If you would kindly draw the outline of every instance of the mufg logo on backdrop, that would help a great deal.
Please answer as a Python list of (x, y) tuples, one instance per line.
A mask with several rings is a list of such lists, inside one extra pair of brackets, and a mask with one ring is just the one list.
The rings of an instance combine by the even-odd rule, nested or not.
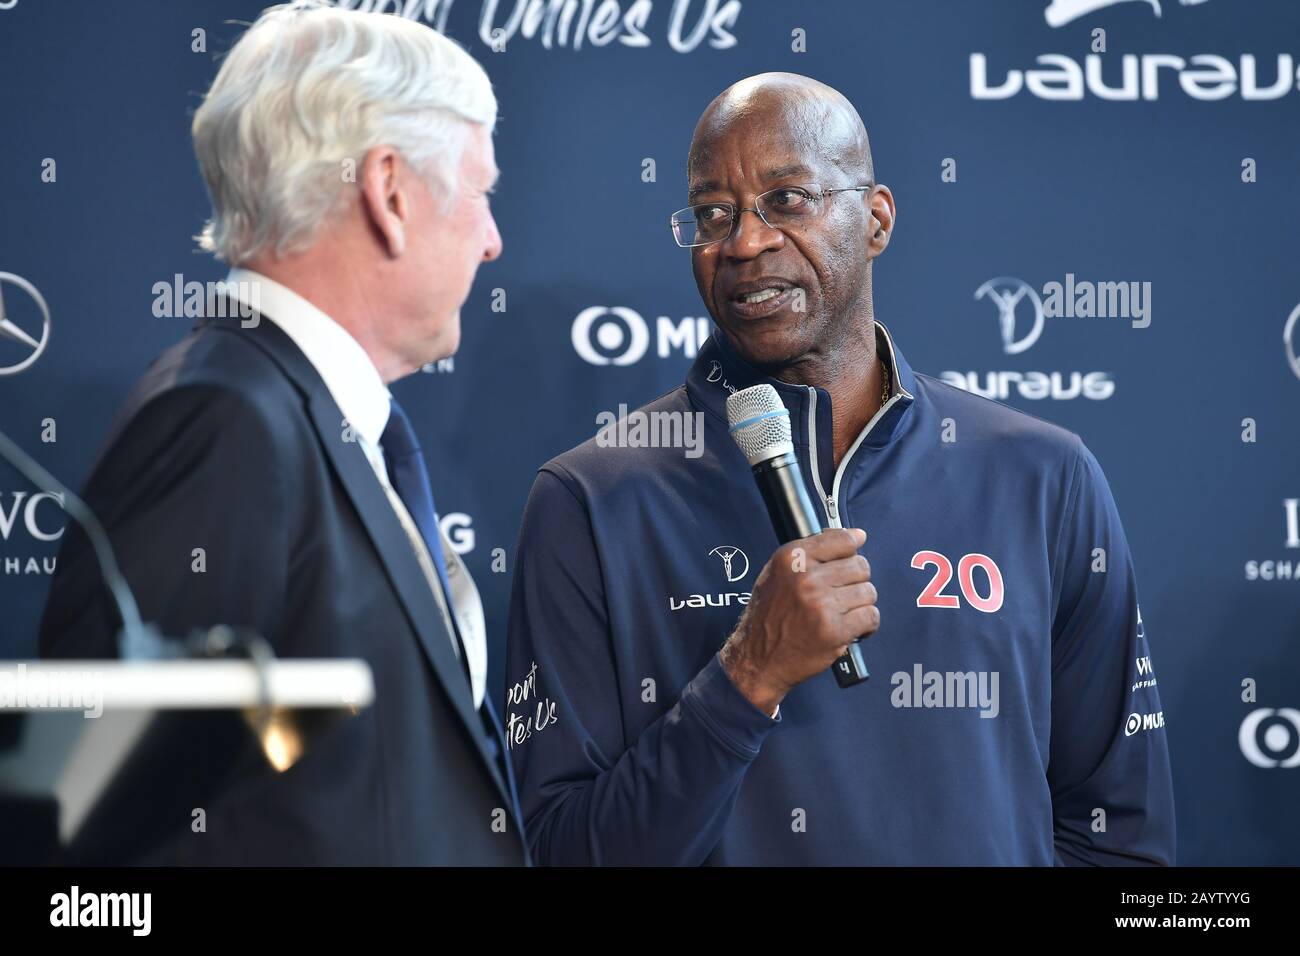
[[(1003, 401), (1014, 395), (1031, 400), (1070, 400), (1081, 396), (1094, 400), (1106, 400), (1114, 394), (1115, 383), (1106, 372), (1014, 371), (967, 372), (943, 371), (940, 378), (947, 383), (985, 397)], [(995, 307), (996, 322), (1005, 355), (1016, 355), (1029, 349), (1037, 342), (1043, 331), (1048, 312), (1037, 290), (1022, 280), (1014, 277), (998, 277), (985, 282), (975, 292), (975, 300), (986, 300)]]
[(24, 371), (38, 360), (48, 344), (51, 325), (49, 308), (40, 292), (29, 282), (21, 277), (7, 272), (0, 272), (0, 375), (10, 375)]
[[(645, 356), (650, 346), (650, 327), (637, 311), (623, 306), (593, 306), (583, 310), (576, 316), (571, 329), (571, 340), (576, 353), (589, 364), (626, 366), (634, 364)], [(693, 359), (710, 334), (709, 318), (686, 317), (676, 322), (667, 316), (658, 316), (655, 326), (656, 355), (662, 359), (678, 355)]]
[(1300, 765), (1300, 711), (1292, 708), (1258, 708), (1244, 718), (1239, 730), (1239, 745), (1243, 755), (1250, 763), (1262, 768), (1294, 768)]
[[(1260, 57), (1245, 52), (1235, 59), (1206, 52), (1185, 57), (1168, 53), (1106, 55), (1103, 37), (1094, 36), (1093, 51), (1081, 59), (1053, 52), (1035, 57), (1035, 68), (1008, 68), (995, 74), (991, 83), (988, 59), (984, 53), (970, 54), (970, 93), (973, 99), (997, 100), (1011, 98), (1023, 92), (1044, 100), (1079, 101), (1087, 94), (1104, 101), (1154, 101), (1176, 89), (1197, 101), (1216, 101), (1238, 96), (1247, 101), (1276, 100), (1296, 91), (1299, 79), (1293, 54), (1283, 52)], [(1117, 0), (1056, 0), (1045, 10), (1048, 25), (1060, 26), (1092, 12), (1114, 5)], [(1161, 10), (1159, 0), (1146, 0), (1159, 17)], [(1184, 0), (1183, 6), (1194, 5), (1193, 0)]]

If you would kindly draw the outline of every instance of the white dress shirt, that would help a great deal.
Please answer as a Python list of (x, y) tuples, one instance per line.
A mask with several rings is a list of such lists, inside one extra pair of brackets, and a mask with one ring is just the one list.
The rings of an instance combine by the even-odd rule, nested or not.
[[(390, 483), (381, 442), (390, 415), (392, 397), (370, 357), (346, 329), (295, 291), (255, 271), (236, 267), (227, 276), (231, 294), (241, 299), (240, 290), (256, 289), (251, 306), (287, 334), (317, 371), (345, 418), (339, 425), (341, 434), (349, 425), (408, 537), (442, 613), (457, 657), (462, 653), (453, 630), (442, 585), (422, 534)], [(485, 631), (481, 600), (466, 567), (439, 528), (439, 538), (452, 592), (450, 596), (468, 661), (474, 706), (480, 708), (485, 695), (487, 671)]]

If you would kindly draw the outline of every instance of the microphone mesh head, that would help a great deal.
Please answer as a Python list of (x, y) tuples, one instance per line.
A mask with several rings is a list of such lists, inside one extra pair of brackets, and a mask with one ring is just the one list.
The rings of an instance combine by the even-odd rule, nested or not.
[(770, 384), (759, 384), (733, 393), (727, 400), (727, 412), (732, 436), (751, 466), (761, 462), (793, 451), (789, 414), (775, 389)]

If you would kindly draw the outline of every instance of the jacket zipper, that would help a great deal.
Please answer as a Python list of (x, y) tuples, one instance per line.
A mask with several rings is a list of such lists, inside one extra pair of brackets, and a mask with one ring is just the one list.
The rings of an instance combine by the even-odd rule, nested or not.
[(817, 395), (815, 387), (805, 385), (809, 394), (809, 444), (813, 482), (827, 515), (828, 527), (835, 528), (843, 527), (840, 518), (838, 501), (841, 480), (854, 454), (879, 420), (904, 394), (901, 388), (880, 408), (859, 434), (845, 455), (834, 475), (831, 494), (827, 495), (820, 481), (818, 460), (816, 418)]

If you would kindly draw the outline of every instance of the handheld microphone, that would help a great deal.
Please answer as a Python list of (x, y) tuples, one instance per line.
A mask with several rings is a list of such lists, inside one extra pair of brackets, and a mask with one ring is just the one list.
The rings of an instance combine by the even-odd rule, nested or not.
[[(750, 465), (778, 539), (782, 544), (818, 533), (822, 528), (807, 492), (792, 442), (788, 411), (771, 385), (759, 384), (733, 393), (727, 400), (727, 411), (731, 434)], [(840, 688), (847, 688), (866, 681), (870, 677), (859, 642), (860, 638), (850, 644), (846, 653), (835, 661), (832, 670)]]

